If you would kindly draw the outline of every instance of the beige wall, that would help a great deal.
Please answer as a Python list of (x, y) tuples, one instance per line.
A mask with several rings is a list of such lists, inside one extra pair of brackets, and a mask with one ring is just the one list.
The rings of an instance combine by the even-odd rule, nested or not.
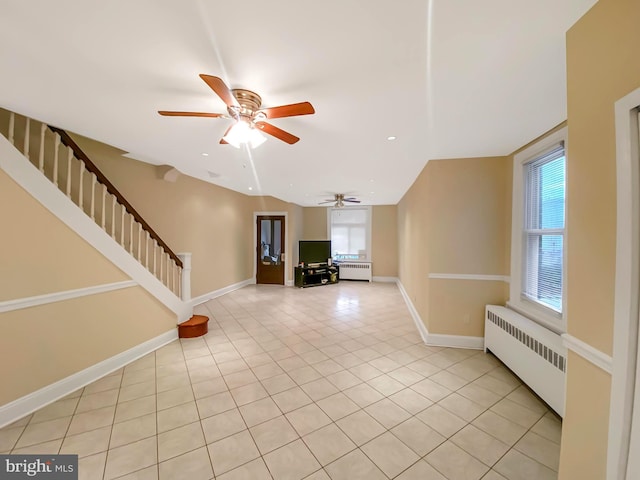
[[(251, 197), (181, 174), (175, 182), (167, 182), (160, 177), (155, 166), (124, 157), (119, 150), (74, 134), (75, 141), (175, 253), (192, 252), (192, 296), (196, 297), (227, 286), (252, 278), (254, 269), (253, 211), (263, 208), (256, 197)], [(264, 204), (266, 208), (273, 208), (268, 199)]]
[[(398, 267), (398, 244), (397, 221), (397, 205), (377, 205), (372, 207), (371, 242), (371, 258), (374, 276), (397, 277)], [(303, 212), (303, 240), (323, 240), (328, 239), (328, 228), (327, 207), (304, 207)]]
[(175, 314), (167, 309), (140, 286), (124, 289), (0, 314), (0, 350), (3, 360), (0, 364), (0, 378), (3, 386), (0, 390), (0, 406), (5, 404), (111, 357), (175, 328), (176, 320)]
[[(568, 128), (569, 141), (567, 175), (568, 186), (567, 233), (568, 270), (567, 274), (568, 332), (609, 355), (612, 351), (614, 296), (616, 209), (616, 175), (614, 102), (640, 86), (640, 64), (638, 60), (640, 4), (637, 0), (601, 0), (567, 32)], [(560, 466), (560, 479), (603, 479), (606, 466), (607, 434), (606, 424), (609, 414), (610, 378), (572, 354), (568, 366), (567, 415), (563, 425), (563, 443)]]
[[(0, 377), (2, 384), (0, 391), (0, 405), (5, 404), (175, 328), (176, 316), (140, 287), (130, 288), (17, 310), (0, 314)], [(127, 280), (127, 276), (54, 216), (0, 170), (0, 223), (2, 227), (2, 248), (0, 252), (0, 301), (10, 300)]]
[(567, 393), (563, 423), (559, 480), (583, 479), (588, 480), (602, 480), (606, 478), (606, 463), (611, 381), (612, 376), (570, 351), (568, 360)]
[(398, 206), (399, 256), (399, 272), (401, 281), (430, 333), (471, 336), (483, 336), (484, 305), (488, 303), (504, 304), (508, 295), (507, 283), (499, 281), (483, 281), (428, 279), (429, 273), (450, 274), (508, 275), (511, 201), (511, 157), (491, 157), (484, 158), (441, 160), (428, 163)]
[(479, 337), (484, 335), (484, 306), (489, 303), (504, 304), (508, 296), (508, 285), (501, 281), (445, 279), (428, 279), (429, 273), (450, 274), (509, 275), (509, 264), (511, 200), (511, 157), (490, 157), (431, 161), (427, 165), (398, 205), (399, 259), (400, 280), (430, 333)]
[(303, 240), (328, 240), (327, 221), (327, 207), (303, 207)]
[(397, 222), (397, 206), (393, 205), (381, 205), (372, 207), (372, 230), (371, 237), (372, 244), (371, 248), (373, 276), (390, 277), (398, 277), (398, 245)]
[[(0, 301), (10, 300), (97, 285), (128, 280), (127, 276), (74, 232), (55, 217), (11, 179), (4, 171), (0, 170), (0, 220), (2, 235), (2, 247), (0, 251)], [(93, 268), (85, 268), (89, 264)]]

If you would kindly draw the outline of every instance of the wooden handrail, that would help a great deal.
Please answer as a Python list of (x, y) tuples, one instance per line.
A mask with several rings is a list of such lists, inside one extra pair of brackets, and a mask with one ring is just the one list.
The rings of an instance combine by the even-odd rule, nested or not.
[(150, 236), (157, 242), (176, 264), (181, 268), (183, 267), (182, 261), (177, 256), (166, 244), (116, 188), (105, 176), (74, 141), (66, 131), (49, 125), (49, 129), (60, 136), (62, 143), (73, 150), (75, 156), (85, 164), (87, 170), (93, 173), (96, 177), (98, 182), (104, 185), (109, 193), (115, 196), (118, 202), (124, 206), (127, 212), (133, 216), (136, 221), (142, 225), (143, 229), (149, 232)]

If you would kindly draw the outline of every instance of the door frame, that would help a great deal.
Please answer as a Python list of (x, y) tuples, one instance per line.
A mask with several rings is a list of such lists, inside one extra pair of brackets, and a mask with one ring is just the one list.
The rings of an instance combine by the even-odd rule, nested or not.
[(634, 405), (640, 409), (640, 399), (636, 393), (636, 387), (639, 334), (640, 238), (640, 166), (638, 162), (640, 151), (638, 108), (640, 104), (640, 87), (615, 103), (617, 191), (616, 265), (615, 280), (613, 367), (610, 408), (607, 468), (607, 480), (626, 480), (632, 430), (636, 436), (640, 433), (640, 425), (632, 425)]
[(285, 223), (285, 229), (284, 246), (285, 250), (284, 271), (284, 286), (290, 286), (294, 284), (290, 276), (291, 266), (292, 256), (290, 251), (289, 238), (289, 228), (288, 213), (284, 211), (253, 211), (253, 238), (252, 242), (253, 254), (253, 283), (257, 283), (257, 244), (257, 221), (259, 216), (283, 216)]

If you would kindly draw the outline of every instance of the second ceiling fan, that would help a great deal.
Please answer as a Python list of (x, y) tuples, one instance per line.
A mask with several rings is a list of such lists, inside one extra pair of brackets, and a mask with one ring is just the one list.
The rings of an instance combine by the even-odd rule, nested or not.
[(219, 143), (223, 144), (231, 144), (237, 147), (244, 143), (249, 143), (253, 148), (264, 142), (264, 137), (260, 135), (259, 131), (269, 134), (289, 144), (294, 144), (301, 139), (265, 121), (269, 119), (314, 114), (315, 110), (309, 102), (304, 102), (267, 108), (261, 108), (262, 100), (258, 94), (252, 91), (244, 89), (229, 89), (222, 79), (215, 76), (200, 74), (200, 78), (222, 99), (227, 106), (228, 115), (220, 113), (173, 111), (157, 111), (162, 116), (184, 116), (188, 117), (231, 118), (236, 122), (227, 129)]
[(321, 205), (323, 204), (334, 203), (334, 207), (341, 208), (345, 206), (345, 202), (350, 203), (362, 203), (354, 197), (345, 197), (345, 194), (334, 194), (334, 199), (324, 201), (319, 203)]

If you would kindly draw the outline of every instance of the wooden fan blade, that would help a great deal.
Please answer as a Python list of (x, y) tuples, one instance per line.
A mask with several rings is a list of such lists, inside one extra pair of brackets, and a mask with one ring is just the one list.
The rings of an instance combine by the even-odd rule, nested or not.
[(233, 126), (232, 124), (231, 126), (229, 126), (223, 135), (223, 138), (221, 138), (219, 143), (225, 145), (223, 144), (228, 144), (228, 143), (224, 138), (229, 132)]
[(289, 144), (293, 144), (299, 141), (301, 139), (283, 130), (268, 123), (264, 122), (256, 122), (255, 126), (262, 131), (275, 137)]
[(201, 77), (213, 91), (224, 101), (226, 105), (230, 107), (239, 105), (236, 99), (233, 95), (231, 91), (226, 85), (223, 80), (218, 77), (212, 76), (210, 75), (200, 74), (200, 79)]
[(197, 112), (191, 112), (169, 111), (158, 111), (159, 114), (163, 116), (173, 116), (196, 117), (207, 117), (214, 118), (223, 117), (224, 114), (215, 113)]
[(266, 114), (269, 119), (286, 117), (312, 114), (316, 113), (313, 107), (308, 101), (299, 103), (262, 109), (260, 111)]

